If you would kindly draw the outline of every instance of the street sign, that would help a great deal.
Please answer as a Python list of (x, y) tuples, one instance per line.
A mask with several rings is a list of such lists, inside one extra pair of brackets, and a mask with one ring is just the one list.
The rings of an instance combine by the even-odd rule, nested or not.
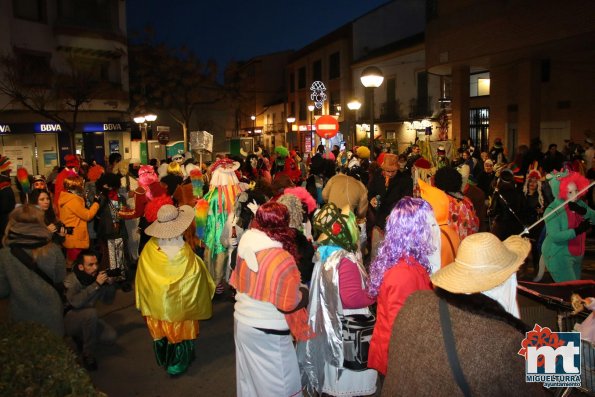
[(330, 115), (323, 115), (317, 119), (315, 123), (316, 129), (316, 133), (319, 137), (328, 139), (335, 136), (339, 130), (339, 124), (336, 118)]
[(162, 145), (166, 145), (170, 140), (169, 132), (163, 131), (162, 131), (158, 133), (157, 138), (158, 142)]

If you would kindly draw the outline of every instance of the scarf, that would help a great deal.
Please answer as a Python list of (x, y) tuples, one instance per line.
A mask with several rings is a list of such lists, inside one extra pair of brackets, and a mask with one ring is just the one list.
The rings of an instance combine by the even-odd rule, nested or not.
[(96, 279), (96, 275), (91, 275), (79, 269), (79, 265), (77, 264), (76, 263), (73, 267), (73, 271), (80, 283), (85, 287), (90, 285), (95, 282)]

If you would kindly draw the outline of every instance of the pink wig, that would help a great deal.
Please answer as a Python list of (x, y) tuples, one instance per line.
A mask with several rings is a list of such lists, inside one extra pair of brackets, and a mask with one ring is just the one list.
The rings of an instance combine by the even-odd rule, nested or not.
[(305, 188), (301, 187), (290, 187), (284, 189), (284, 194), (290, 194), (295, 196), (299, 198), (301, 202), (307, 206), (308, 213), (312, 213), (316, 208), (316, 202), (312, 196), (308, 192)]
[[(578, 191), (579, 191), (587, 187), (589, 183), (588, 179), (581, 175), (579, 172), (569, 171), (568, 176), (560, 180), (560, 190), (559, 195), (561, 199), (566, 200), (568, 197), (568, 185), (571, 183), (575, 183)], [(587, 194), (584, 191), (580, 196)]]
[(437, 249), (433, 245), (431, 222), (435, 222), (432, 208), (428, 202), (420, 198), (414, 198), (406, 196), (396, 203), (387, 220), (385, 231), (385, 238), (379, 247), (377, 257), (370, 266), (370, 276), (368, 284), (368, 292), (371, 297), (376, 297), (379, 292), (385, 272), (392, 268), (400, 259), (412, 264), (417, 262), (430, 274), (429, 256)]
[(153, 167), (149, 165), (144, 165), (140, 167), (139, 172), (138, 183), (146, 190), (148, 198), (153, 198), (150, 191), (149, 186), (155, 182), (159, 181), (159, 178), (155, 172)]

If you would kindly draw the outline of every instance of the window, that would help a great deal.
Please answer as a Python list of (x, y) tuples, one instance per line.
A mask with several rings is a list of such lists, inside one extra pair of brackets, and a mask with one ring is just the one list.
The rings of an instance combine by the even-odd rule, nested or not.
[(36, 22), (46, 22), (46, 7), (45, 0), (13, 0), (13, 13), (16, 18), (18, 18)]
[(305, 101), (304, 100), (300, 100), (299, 105), (299, 115), (298, 120), (301, 121), (306, 121), (307, 119), (307, 106)]
[(480, 151), (488, 151), (489, 125), (489, 108), (471, 108), (470, 111), (470, 121), (469, 136), (473, 141), (476, 147), (480, 149)]
[(290, 105), (290, 112), (288, 116), (286, 117), (289, 117), (289, 115), (294, 116), (295, 116), (295, 102), (291, 102)]
[(330, 91), (329, 106), (329, 114), (333, 115), (337, 115), (338, 112), (339, 114), (341, 110), (340, 103), (340, 92), (338, 91), (332, 91), (331, 93)]
[(295, 75), (294, 73), (290, 73), (289, 78), (289, 90), (291, 93), (295, 92)]
[(302, 67), (298, 69), (298, 89), (301, 89), (306, 88), (306, 67)]
[(421, 72), (417, 73), (417, 106), (416, 113), (419, 115), (428, 115), (429, 111), (428, 90), (428, 75), (426, 71)]
[(478, 73), (470, 75), (470, 97), (485, 96), (490, 96), (490, 72), (482, 72), (482, 73)]
[(19, 70), (19, 78), (22, 84), (30, 86), (49, 86), (52, 72), (50, 66), (50, 54), (34, 53), (21, 50), (15, 50), (17, 61), (17, 66)]
[(58, 18), (61, 23), (76, 26), (102, 30), (115, 31), (119, 31), (118, 22), (118, 1), (112, 0), (58, 0)]
[(386, 83), (386, 102), (383, 107), (382, 112), (384, 118), (393, 119), (397, 118), (398, 114), (396, 94), (396, 77), (390, 77), (392, 78), (387, 78)]
[(312, 77), (313, 81), (318, 81), (322, 80), (322, 64), (321, 60), (318, 60), (313, 62), (312, 69)]
[(340, 78), (340, 54), (341, 53), (338, 52), (331, 54), (329, 58), (329, 79), (333, 79)]

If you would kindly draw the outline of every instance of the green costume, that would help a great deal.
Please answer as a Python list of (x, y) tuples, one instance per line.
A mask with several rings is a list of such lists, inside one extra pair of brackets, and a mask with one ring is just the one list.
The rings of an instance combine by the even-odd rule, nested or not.
[(570, 210), (567, 205), (557, 210), (553, 214), (548, 216), (551, 212), (565, 201), (560, 195), (560, 183), (562, 179), (568, 177), (568, 172), (554, 173), (549, 181), (553, 194), (556, 198), (546, 209), (544, 214), (546, 227), (546, 236), (542, 246), (542, 255), (547, 268), (555, 282), (578, 280), (581, 276), (581, 266), (585, 248), (585, 233), (577, 235), (574, 229), (585, 219), (595, 223), (595, 213), (583, 200), (577, 200), (576, 204), (587, 211), (584, 216)]

